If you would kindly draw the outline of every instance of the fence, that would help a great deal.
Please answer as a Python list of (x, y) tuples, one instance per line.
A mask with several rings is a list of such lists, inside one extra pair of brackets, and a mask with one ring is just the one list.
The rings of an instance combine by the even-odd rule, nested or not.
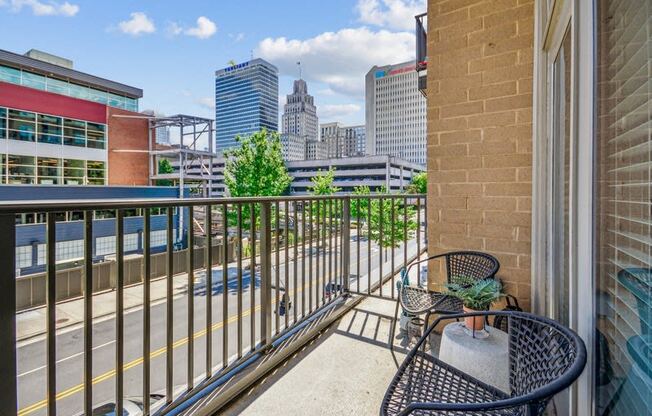
[[(80, 399), (71, 403), (70, 413), (92, 414), (94, 402), (115, 400), (115, 414), (122, 414), (126, 396), (132, 396), (135, 382), (142, 397), (144, 414), (169, 412), (225, 374), (246, 364), (253, 355), (268, 350), (274, 342), (317, 312), (328, 307), (343, 296), (353, 294), (395, 298), (394, 272), (425, 249), (425, 195), (338, 195), (265, 198), (190, 199), (103, 201), (66, 201), (43, 203), (0, 204), (0, 233), (8, 238), (0, 240), (0, 292), (7, 295), (0, 305), (0, 353), (6, 359), (0, 360), (0, 373), (6, 381), (0, 394), (0, 414), (15, 414), (20, 405), (20, 416), (45, 408), (50, 416), (57, 414), (57, 399), (64, 397), (57, 384), (64, 375), (57, 354), (56, 306), (58, 300), (73, 293), (82, 293), (84, 307), (83, 342), (83, 379), (81, 387), (73, 391)], [(16, 381), (16, 293), (25, 283), (14, 275), (16, 215), (30, 212), (47, 212), (46, 271), (38, 284), (31, 281), (32, 299), (44, 296), (47, 319), (44, 390), (46, 399), (34, 402)], [(93, 290), (115, 287), (115, 368), (101, 376), (94, 376)], [(57, 212), (84, 211), (84, 260), (78, 268), (60, 273), (56, 270), (55, 252)], [(174, 208), (183, 208), (191, 224), (196, 217), (203, 220), (203, 227), (187, 227), (187, 249), (176, 251), (173, 241), (173, 209), (168, 209), (166, 251), (157, 255), (151, 252), (151, 208)], [(116, 259), (107, 266), (92, 262), (93, 210), (116, 210)], [(143, 209), (143, 255), (139, 257), (126, 256), (124, 250), (124, 212), (130, 209)], [(142, 281), (143, 311), (125, 313), (125, 286)], [(141, 276), (160, 276), (164, 270), (166, 302), (151, 305), (151, 280)], [(181, 298), (174, 297), (172, 276), (186, 272), (187, 289)], [(110, 392), (94, 390), (97, 378), (114, 380), (114, 388)], [(153, 333), (165, 334), (161, 353), (152, 351)], [(126, 330), (132, 331), (132, 313), (138, 313), (142, 330), (125, 337)], [(143, 357), (125, 363), (125, 347), (131, 356), (138, 347)], [(150, 393), (160, 390), (165, 398), (151, 407)], [(185, 347), (181, 367), (173, 352), (181, 346)], [(142, 376), (125, 378), (125, 372), (140, 369)], [(217, 230), (219, 235), (200, 235), (203, 230)], [(164, 364), (153, 366), (151, 360), (164, 360)], [(184, 385), (174, 384), (183, 373)], [(228, 243), (214, 245), (214, 238)], [(143, 342), (134, 348), (133, 338)], [(172, 330), (182, 324), (182, 332)]]

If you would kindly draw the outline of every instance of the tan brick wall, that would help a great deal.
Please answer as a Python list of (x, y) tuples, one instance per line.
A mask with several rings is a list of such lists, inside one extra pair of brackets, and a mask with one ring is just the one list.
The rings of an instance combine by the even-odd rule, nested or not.
[[(428, 4), (427, 157), (429, 181), (428, 198), (429, 255), (460, 249), (482, 250), (495, 255), (501, 263), (500, 276), (507, 292), (516, 296), (523, 307), (530, 307), (530, 249), (531, 209), (533, 28), (534, 0), (429, 0)], [(432, 285), (441, 281), (442, 275), (433, 273)], [(434, 263), (431, 268), (441, 271)]]

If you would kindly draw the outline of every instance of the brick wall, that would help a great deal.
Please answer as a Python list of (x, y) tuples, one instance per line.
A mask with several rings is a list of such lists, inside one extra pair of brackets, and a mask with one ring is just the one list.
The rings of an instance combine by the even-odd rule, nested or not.
[[(495, 255), (501, 262), (500, 276), (507, 292), (517, 296), (521, 305), (530, 308), (530, 248), (531, 212), (533, 28), (534, 6), (533, 0), (428, 0), (427, 142), (429, 255), (459, 249), (481, 250)], [(440, 273), (433, 273), (432, 285), (443, 279)], [(432, 269), (441, 273), (441, 268), (433, 264)]]
[(108, 184), (132, 186), (137, 185), (148, 185), (149, 174), (148, 149), (148, 121), (144, 119), (115, 117), (121, 115), (139, 116), (139, 114), (107, 106), (108, 116), (108, 163), (109, 167)]

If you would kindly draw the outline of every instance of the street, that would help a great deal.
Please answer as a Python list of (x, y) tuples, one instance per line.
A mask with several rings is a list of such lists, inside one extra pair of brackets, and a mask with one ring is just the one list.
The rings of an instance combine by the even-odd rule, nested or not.
[[(73, 327), (58, 330), (56, 340), (57, 366), (57, 413), (61, 415), (76, 415), (83, 412), (83, 328)], [(231, 362), (238, 356), (238, 318), (237, 269), (231, 262), (226, 297), (222, 281), (222, 267), (213, 267), (212, 304), (212, 359), (214, 372), (222, 368), (224, 321), (228, 328), (228, 354)], [(46, 415), (46, 342), (42, 337), (20, 345), (17, 354), (19, 401), (19, 415)], [(93, 407), (115, 400), (116, 334), (115, 317), (110, 316), (93, 321)], [(296, 294), (298, 302), (287, 311), (290, 325), (294, 322), (294, 312), (301, 320), (303, 295), (307, 316), (311, 296), (313, 310), (316, 306), (317, 291), (321, 303), (328, 280), (323, 260), (336, 253), (321, 249), (319, 254), (320, 262), (318, 276), (316, 248), (310, 253), (307, 245), (303, 259), (300, 253), (298, 260), (297, 287), (294, 286), (294, 259), (288, 265), (290, 286), (285, 289), (292, 300)], [(126, 311), (124, 316), (124, 397), (142, 397), (143, 307)], [(173, 375), (175, 395), (185, 389), (187, 380), (188, 335), (187, 324), (187, 291), (176, 294), (173, 300)], [(151, 304), (151, 393), (165, 394), (166, 344), (166, 299)], [(207, 300), (204, 271), (195, 271), (194, 308), (194, 375), (197, 383), (205, 375), (206, 327), (205, 321)], [(243, 355), (251, 348), (251, 317), (255, 318), (254, 326), (256, 343), (260, 340), (260, 277), (257, 272), (253, 292), (256, 305), (251, 305), (252, 281), (247, 262), (243, 264), (241, 342)], [(368, 252), (367, 240), (360, 243), (360, 290), (367, 289)], [(354, 236), (351, 240), (351, 290), (358, 289), (355, 274), (357, 270), (357, 244)], [(379, 248), (373, 243), (371, 253), (372, 284), (379, 279)], [(280, 270), (281, 288), (285, 280), (284, 250), (279, 255), (280, 265), (275, 264), (276, 256), (272, 253), (273, 270), (272, 283), (276, 282), (276, 271)], [(395, 265), (402, 265), (405, 248), (401, 245), (395, 249)], [(416, 253), (416, 243), (413, 239), (408, 242), (408, 258)], [(279, 309), (274, 306), (272, 318), (272, 334), (276, 333), (275, 316)], [(223, 319), (223, 305), (227, 301), (228, 319)], [(280, 330), (284, 328), (285, 316), (279, 316)], [(384, 274), (390, 270), (390, 263), (383, 265)], [(312, 274), (309, 269), (309, 257), (312, 253)], [(272, 291), (272, 299), (276, 300), (276, 290)], [(300, 272), (304, 261), (304, 273)]]

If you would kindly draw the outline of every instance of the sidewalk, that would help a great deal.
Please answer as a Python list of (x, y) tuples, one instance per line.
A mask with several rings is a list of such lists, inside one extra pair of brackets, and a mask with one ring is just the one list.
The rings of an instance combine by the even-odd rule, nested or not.
[[(47, 308), (45, 306), (16, 314), (16, 336), (19, 343), (46, 333)], [(84, 318), (84, 298), (80, 298), (56, 304), (56, 330), (83, 324)], [(115, 290), (94, 294), (92, 304), (94, 321), (115, 314), (116, 302), (116, 294)], [(124, 288), (124, 306), (125, 312), (143, 306), (143, 285), (139, 284)], [(166, 298), (166, 278), (160, 278), (151, 282), (151, 299), (153, 304)], [(175, 296), (186, 292), (188, 280), (187, 274), (173, 275), (173, 292)]]

